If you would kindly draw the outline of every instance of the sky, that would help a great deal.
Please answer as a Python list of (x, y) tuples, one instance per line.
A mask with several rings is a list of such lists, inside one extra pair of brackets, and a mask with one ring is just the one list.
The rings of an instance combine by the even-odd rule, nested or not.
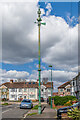
[(9, 81), (11, 79), (15, 80), (18, 79), (24, 79), (28, 80), (35, 81), (38, 79), (38, 34), (38, 28), (37, 24), (33, 23), (35, 22), (37, 18), (37, 14), (38, 6), (40, 6), (41, 12), (41, 17), (43, 22), (46, 22), (46, 26), (41, 25), (41, 76), (41, 80), (46, 77), (50, 80), (50, 72), (51, 72), (48, 66), (51, 64), (53, 67), (53, 73), (54, 91), (57, 91), (57, 87), (64, 83), (65, 82), (70, 80), (77, 75), (78, 71), (78, 3), (76, 2), (27, 2), (26, 5), (23, 1), (23, 3), (7, 3), (3, 4), (2, 15), (2, 61), (0, 65), (3, 64), (0, 68), (0, 83)]

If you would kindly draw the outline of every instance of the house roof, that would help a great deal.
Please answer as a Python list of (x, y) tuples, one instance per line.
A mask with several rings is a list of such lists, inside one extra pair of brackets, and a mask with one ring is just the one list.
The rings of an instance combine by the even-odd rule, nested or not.
[(69, 81), (67, 82), (66, 82), (58, 87), (58, 89), (61, 88), (65, 88), (69, 83), (70, 85), (70, 81)]
[(53, 92), (53, 96), (57, 96), (58, 94), (58, 92)]
[[(11, 82), (7, 82), (5, 83), (4, 83), (1, 85), (0, 86), (4, 85), (8, 88), (38, 88), (38, 82), (17, 82), (9, 83)], [(44, 83), (42, 84), (48, 88), (51, 88), (51, 82), (47, 82), (46, 84)]]

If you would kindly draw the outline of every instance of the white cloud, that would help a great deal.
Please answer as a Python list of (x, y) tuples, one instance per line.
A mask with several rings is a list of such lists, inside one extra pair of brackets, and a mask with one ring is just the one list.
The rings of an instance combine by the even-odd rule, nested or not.
[(76, 26), (72, 28), (66, 23), (64, 19), (60, 17), (51, 16), (47, 18), (45, 18), (48, 25), (42, 29), (42, 34), (43, 32), (42, 36), (44, 40), (43, 42), (42, 40), (42, 46), (43, 50), (42, 50), (43, 52), (45, 48), (46, 53), (45, 51), (44, 55), (42, 59), (44, 63), (45, 62), (49, 64), (53, 64), (54, 67), (57, 67), (61, 69), (61, 68), (64, 69), (71, 69), (69, 68), (78, 66), (78, 25), (76, 25)]
[(11, 79), (15, 80), (16, 79), (27, 79), (29, 77), (29, 73), (24, 71), (20, 71), (12, 70), (8, 71), (0, 69), (0, 83), (9, 81)]
[[(68, 81), (73, 79), (77, 74), (76, 72), (66, 71), (53, 70), (52, 73), (52, 77), (53, 75), (52, 79), (54, 88), (54, 91), (58, 91), (58, 89), (57, 88), (64, 83)], [(43, 72), (42, 70), (41, 78), (47, 77), (49, 80), (50, 82), (51, 78), (51, 70), (44, 70)]]
[[(53, 75), (53, 80), (54, 82), (56, 78), (56, 81), (62, 81), (60, 82), (64, 81), (63, 82), (70, 80), (78, 74), (76, 72), (66, 71), (56, 70), (52, 70)], [(50, 75), (51, 71), (51, 70), (45, 70), (43, 71), (42, 72), (42, 78), (47, 77), (49, 78), (50, 81), (51, 73)]]
[[(3, 9), (4, 7), (3, 16), (3, 26), (2, 33), (3, 31), (2, 48), (2, 52), (3, 62), (7, 63), (16, 64), (14, 63), (19, 64), (29, 62), (35, 60), (33, 59), (38, 59), (38, 34), (37, 29), (38, 31), (37, 25), (33, 23), (36, 20), (37, 16), (37, 7), (36, 3), (30, 3), (24, 4), (4, 4)], [(57, 17), (53, 15), (54, 16), (43, 17), (43, 21), (46, 22), (46, 26), (41, 26), (41, 53), (42, 61), (46, 63), (54, 65), (52, 66), (54, 67), (63, 70), (71, 70), (77, 67), (78, 65), (78, 25), (72, 28), (68, 25), (64, 19), (60, 17)], [(49, 13), (51, 9), (51, 8), (50, 4), (48, 4), (47, 9), (49, 9)], [(15, 70), (13, 73), (11, 70), (12, 74), (15, 74)], [(42, 13), (43, 15), (44, 13), (44, 9)], [(64, 76), (64, 72), (62, 72), (63, 74)]]
[(46, 16), (50, 16), (49, 15), (52, 9), (52, 7), (50, 3), (48, 3), (46, 7), (47, 10), (46, 15)]

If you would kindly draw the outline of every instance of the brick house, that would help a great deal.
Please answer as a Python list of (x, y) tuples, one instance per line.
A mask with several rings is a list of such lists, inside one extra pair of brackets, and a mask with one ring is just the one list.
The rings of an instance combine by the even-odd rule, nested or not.
[[(1, 88), (4, 84), (9, 92), (8, 95), (9, 96), (9, 100), (14, 101), (16, 101), (20, 98), (25, 99), (23, 98), (34, 100), (38, 100), (39, 93), (38, 90), (38, 81), (36, 82), (13, 82), (13, 80), (10, 80), (10, 82), (7, 82), (1, 85)], [(51, 82), (44, 83), (43, 81), (43, 84), (41, 86), (41, 97), (44, 97), (42, 98), (47, 99), (48, 96), (51, 96)]]
[(58, 95), (61, 96), (66, 96), (71, 95), (70, 90), (70, 81), (67, 82), (58, 87)]

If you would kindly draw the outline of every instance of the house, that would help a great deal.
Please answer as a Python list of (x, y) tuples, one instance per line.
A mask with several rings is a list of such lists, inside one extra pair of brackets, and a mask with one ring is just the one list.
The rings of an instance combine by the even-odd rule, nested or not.
[(9, 91), (8, 86), (7, 86), (4, 84), (3, 83), (0, 87), (0, 100), (4, 98), (7, 100), (9, 99)]
[(64, 96), (71, 95), (70, 90), (70, 81), (67, 82), (58, 87), (58, 95), (60, 96)]
[(76, 96), (78, 100), (80, 96), (80, 72), (77, 76), (70, 81), (71, 89), (71, 95)]
[[(42, 97), (46, 100), (50, 95), (51, 97), (51, 82), (46, 82), (48, 83), (43, 82), (43, 84), (41, 86), (41, 97)], [(53, 87), (53, 82), (52, 85)]]
[[(10, 80), (10, 82), (5, 83), (1, 85), (2, 88), (3, 85), (6, 86), (9, 92), (9, 100), (14, 101), (16, 101), (20, 99), (20, 98), (25, 99), (23, 98), (34, 100), (38, 100), (39, 94), (39, 93), (38, 89), (39, 91), (38, 86), (38, 81), (36, 82), (13, 82), (13, 80)], [(41, 97), (44, 97), (42, 98), (47, 99), (48, 96), (51, 96), (51, 82), (49, 82), (41, 84)]]

